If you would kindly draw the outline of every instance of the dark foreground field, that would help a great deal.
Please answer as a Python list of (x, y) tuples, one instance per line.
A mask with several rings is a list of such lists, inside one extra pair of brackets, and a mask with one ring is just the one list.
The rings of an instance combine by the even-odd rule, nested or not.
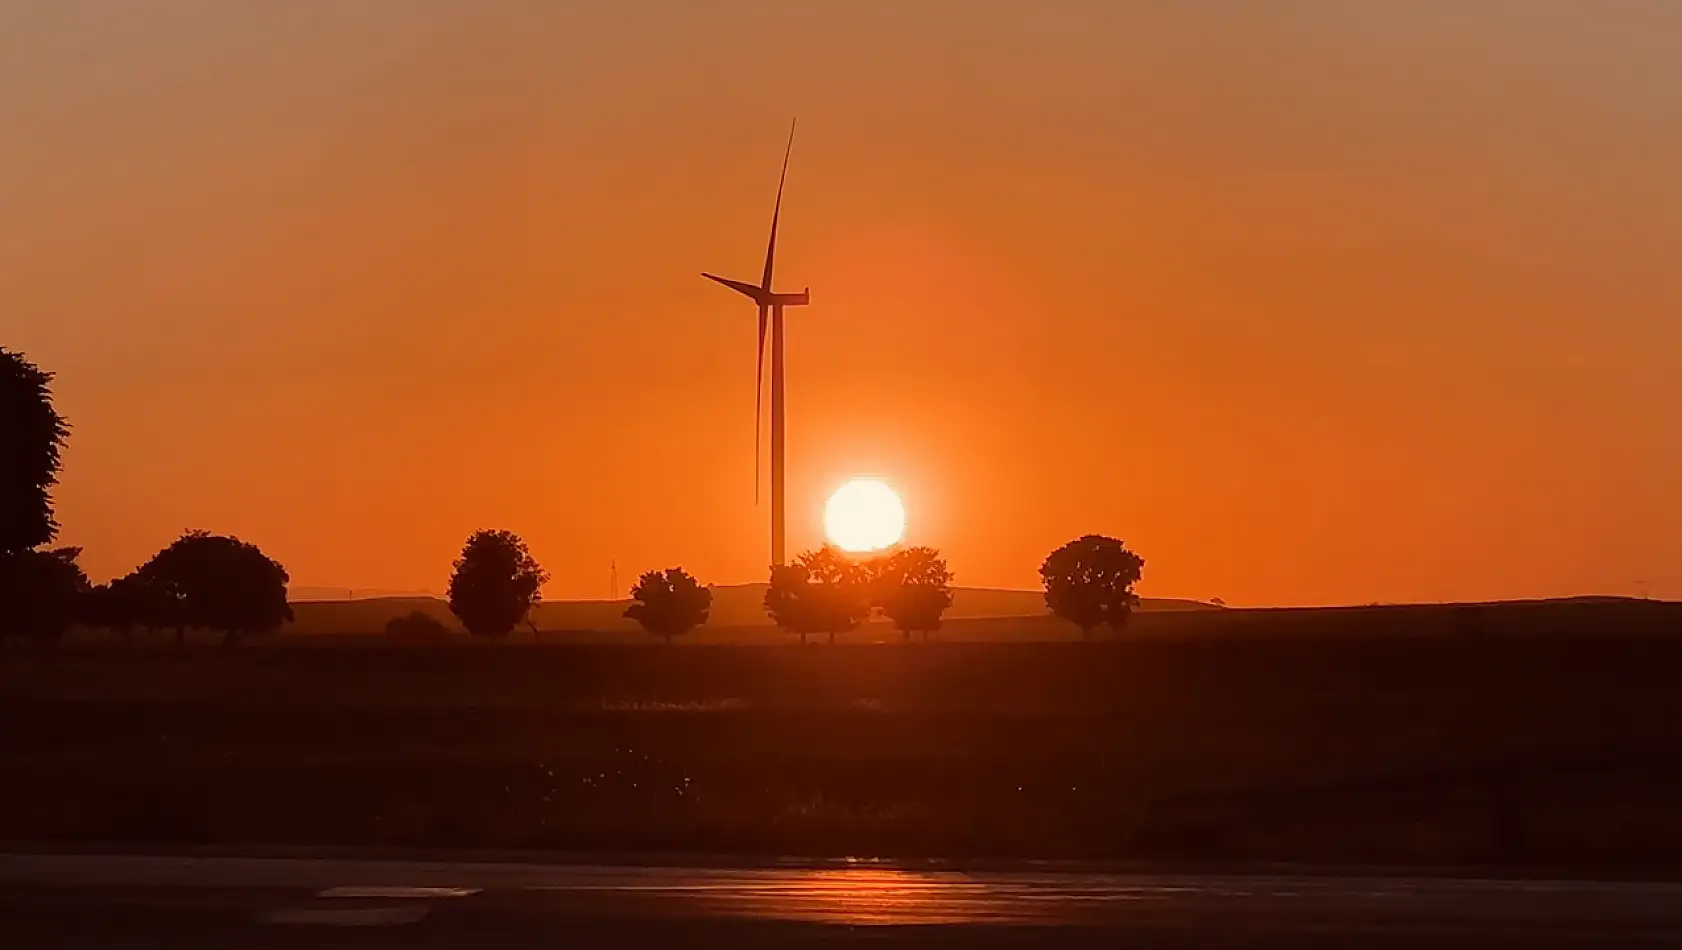
[(1292, 636), (1290, 630), (1179, 641), (659, 648), (582, 646), (115, 648), (9, 653), (0, 663), (0, 836), (14, 841), (394, 845), (916, 856), (1490, 864), (1661, 871), (1682, 862), (1682, 641), (1648, 621), (1632, 634), (1607, 610), (1588, 609), (1538, 635)]

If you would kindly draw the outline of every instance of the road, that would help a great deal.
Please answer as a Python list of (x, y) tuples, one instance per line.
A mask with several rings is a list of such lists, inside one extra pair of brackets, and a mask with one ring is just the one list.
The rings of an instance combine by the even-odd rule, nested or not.
[(8, 946), (118, 948), (443, 947), (696, 947), (767, 948), (883, 946), (920, 948), (1253, 947), (1471, 948), (1492, 946), (1594, 947), (1682, 945), (1682, 884), (1267, 875), (1163, 875), (1067, 872), (969, 872), (916, 870), (874, 865), (703, 869), (321, 859), (0, 854), (0, 928)]

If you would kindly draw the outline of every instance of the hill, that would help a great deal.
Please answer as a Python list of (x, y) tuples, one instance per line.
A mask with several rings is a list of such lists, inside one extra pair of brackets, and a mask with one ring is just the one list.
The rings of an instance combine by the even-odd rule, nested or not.
[(289, 601), (293, 603), (324, 601), (345, 601), (398, 598), (428, 598), (437, 596), (431, 591), (422, 589), (393, 589), (330, 587), (315, 585), (290, 585), (287, 592)]
[[(381, 632), (389, 619), (419, 610), (443, 621), (453, 628), (458, 627), (444, 599), (425, 596), (403, 596), (348, 600), (316, 600), (293, 603), (296, 619), (289, 632), (354, 634)], [(550, 601), (540, 605), (532, 617), (538, 628), (545, 631), (583, 630), (636, 632), (636, 625), (623, 617), (627, 600)], [(999, 619), (1047, 616), (1041, 592), (983, 588), (958, 588), (954, 590), (954, 604), (945, 617), (950, 620)], [(771, 627), (762, 607), (766, 584), (715, 585), (710, 625), (714, 627)], [(1221, 609), (1192, 600), (1144, 598), (1139, 609), (1146, 611), (1201, 611)]]

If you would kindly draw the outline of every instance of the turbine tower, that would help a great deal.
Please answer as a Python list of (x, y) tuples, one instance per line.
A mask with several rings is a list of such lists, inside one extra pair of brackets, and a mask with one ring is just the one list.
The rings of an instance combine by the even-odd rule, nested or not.
[(753, 299), (758, 307), (758, 347), (756, 359), (755, 470), (756, 501), (759, 470), (759, 438), (767, 323), (769, 318), (771, 341), (771, 518), (771, 560), (773, 567), (785, 564), (785, 518), (784, 469), (785, 447), (784, 382), (784, 307), (809, 305), (809, 287), (798, 293), (777, 293), (771, 288), (781, 200), (795, 128), (792, 122), (780, 175), (761, 281), (757, 286), (703, 272), (705, 277)]

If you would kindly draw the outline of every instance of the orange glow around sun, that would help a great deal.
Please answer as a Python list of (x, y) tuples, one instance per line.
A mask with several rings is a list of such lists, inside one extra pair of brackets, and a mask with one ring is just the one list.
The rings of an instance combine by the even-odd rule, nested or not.
[(884, 549), (898, 542), (904, 533), (906, 521), (905, 511), (899, 496), (885, 483), (875, 478), (854, 478), (841, 485), (830, 497), (825, 507), (824, 522), (825, 533), (830, 542), (848, 552), (864, 552)]

